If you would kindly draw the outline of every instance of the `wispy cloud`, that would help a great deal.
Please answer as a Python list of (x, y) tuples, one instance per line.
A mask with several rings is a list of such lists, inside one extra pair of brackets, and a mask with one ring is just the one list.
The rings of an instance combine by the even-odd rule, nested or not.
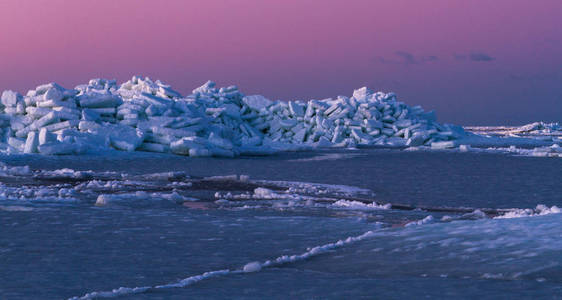
[(556, 71), (552, 72), (548, 72), (529, 74), (521, 74), (523, 73), (509, 75), (510, 80), (521, 81), (537, 81), (550, 80), (554, 80), (558, 78), (560, 74), (559, 72)]
[(427, 62), (433, 62), (438, 60), (438, 57), (434, 55), (424, 56), (417, 56), (409, 52), (403, 51), (395, 51), (393, 57), (389, 58), (381, 57), (383, 56), (376, 57), (376, 60), (382, 63), (389, 64), (399, 64), (410, 65), (419, 64)]
[(468, 54), (454, 54), (453, 56), (455, 60), (461, 61), (465, 61), (467, 60), (477, 62), (490, 62), (495, 60), (496, 58), (489, 55), (483, 52), (471, 52)]

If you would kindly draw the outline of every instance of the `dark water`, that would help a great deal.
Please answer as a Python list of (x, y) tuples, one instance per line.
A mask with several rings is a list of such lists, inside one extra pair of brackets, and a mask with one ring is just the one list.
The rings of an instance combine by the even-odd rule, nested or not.
[[(131, 173), (148, 173), (170, 171), (185, 171), (191, 175), (206, 176), (233, 174), (245, 174), (256, 179), (285, 180), (349, 185), (370, 189), (375, 192), (379, 201), (437, 206), (462, 206), (504, 208), (519, 207), (534, 207), (537, 203), (562, 206), (562, 160), (556, 158), (522, 157), (499, 154), (434, 152), (412, 152), (385, 150), (364, 150), (350, 151), (342, 150), (322, 153), (288, 153), (264, 157), (243, 157), (235, 159), (205, 158), (192, 158), (172, 155), (130, 154), (119, 152), (117, 158), (86, 156), (78, 158), (65, 156), (49, 158), (34, 156), (0, 157), (0, 161), (15, 165), (28, 165), (34, 169), (52, 169), (69, 168), (77, 170), (115, 171)], [(319, 157), (325, 160), (311, 160)]]
[[(372, 232), (369, 237), (302, 260), (263, 269), (253, 273), (233, 273), (211, 278), (180, 288), (152, 288), (143, 293), (121, 295), (125, 299), (191, 299), (206, 298), (283, 299), (368, 298), (409, 299), (413, 298), (562, 299), (562, 214), (506, 219), (484, 219), (441, 222), (442, 214), (419, 211), (371, 210), (342, 211), (324, 207), (301, 206), (277, 209), (273, 206), (263, 207), (238, 207), (234, 209), (196, 209), (165, 201), (136, 205), (134, 200), (98, 207), (94, 206), (96, 190), (75, 202), (17, 200), (7, 196), (7, 190), (19, 184), (5, 178), (0, 205), (0, 299), (64, 299), (96, 291), (109, 291), (121, 287), (155, 287), (214, 270), (238, 270), (251, 261), (262, 262), (282, 256), (303, 254), (313, 247)], [(246, 174), (255, 179), (282, 180), (351, 185), (375, 191), (377, 201), (433, 206), (512, 208), (533, 208), (538, 204), (562, 206), (562, 160), (486, 154), (407, 152), (379, 150), (359, 150), (354, 152), (290, 153), (268, 157), (229, 159), (193, 159), (168, 155), (154, 156), (122, 153), (113, 158), (92, 156), (47, 158), (36, 156), (1, 157), (2, 161), (10, 165), (29, 165), (34, 171), (65, 168), (138, 174), (177, 170), (196, 176)], [(430, 214), (435, 221), (423, 225), (403, 227), (403, 223), (422, 219)], [(50, 185), (47, 190), (57, 190), (62, 186)]]

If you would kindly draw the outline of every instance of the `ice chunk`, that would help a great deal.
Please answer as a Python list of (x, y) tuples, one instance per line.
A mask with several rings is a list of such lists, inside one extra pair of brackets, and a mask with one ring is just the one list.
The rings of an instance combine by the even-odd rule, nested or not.
[(184, 137), (189, 137), (197, 135), (195, 130), (182, 129), (178, 129), (166, 128), (158, 126), (152, 126), (151, 129), (153, 133), (163, 135), (167, 135), (177, 137), (179, 138)]
[(28, 134), (24, 148), (24, 153), (33, 153), (37, 152), (37, 148), (39, 143), (38, 138), (38, 136), (37, 132), (33, 131)]
[(316, 147), (331, 147), (333, 144), (325, 137), (321, 137), (316, 144)]
[(102, 129), (102, 125), (99, 124), (95, 122), (89, 121), (80, 121), (78, 127), (80, 131), (89, 132), (93, 132), (97, 130)]
[(192, 148), (190, 149), (189, 150), (189, 156), (194, 157), (206, 157), (211, 156), (211, 153), (208, 149), (204, 148)]
[(60, 120), (57, 114), (53, 111), (52, 111), (31, 124), (30, 127), (33, 130), (38, 129), (45, 126), (50, 124), (59, 122)]
[(208, 142), (214, 146), (229, 150), (233, 149), (233, 145), (232, 142), (217, 136), (215, 133), (211, 133), (208, 139)]
[(243, 271), (247, 273), (254, 272), (259, 272), (261, 269), (261, 263), (257, 262), (251, 262), (244, 265), (243, 270)]
[(354, 90), (353, 93), (353, 98), (361, 102), (366, 101), (368, 96), (373, 93), (366, 87), (362, 87), (362, 88)]
[(119, 98), (115, 96), (110, 94), (106, 94), (96, 93), (92, 92), (81, 97), (79, 101), (81, 107), (90, 108), (101, 108), (114, 107), (119, 105), (123, 102)]
[(48, 100), (59, 101), (63, 99), (63, 95), (61, 91), (57, 88), (56, 87), (52, 87), (48, 89), (47, 90), (43, 95), (43, 99), (46, 100)]
[(296, 125), (297, 124), (297, 120), (291, 119), (287, 119), (283, 120), (280, 120), (279, 123), (280, 124), (282, 128), (288, 129)]
[(19, 93), (9, 90), (5, 90), (2, 94), (0, 99), (2, 104), (7, 107), (15, 107), (22, 97)]
[(162, 153), (167, 152), (169, 151), (169, 147), (165, 145), (161, 144), (155, 143), (144, 142), (136, 149), (140, 151), (153, 152), (157, 152)]
[[(221, 157), (234, 157), (236, 153), (234, 151), (226, 149), (215, 147), (213, 147), (208, 150), (212, 156)], [(191, 152), (190, 151), (190, 156), (195, 156), (191, 154)]]
[(33, 118), (40, 118), (53, 111), (49, 108), (40, 108), (31, 106), (27, 106), (29, 107), (26, 107), (25, 111), (27, 114), (29, 116)]
[(39, 132), (38, 137), (38, 141), (39, 145), (41, 145), (52, 142), (56, 141), (56, 136), (50, 132), (45, 128), (42, 128)]
[(431, 143), (431, 148), (434, 149), (445, 149), (454, 148), (455, 146), (455, 142), (453, 141), (445, 141), (441, 142), (435, 142)]
[(289, 104), (289, 108), (292, 115), (296, 117), (303, 117), (304, 115), (304, 106), (294, 101), (290, 101)]
[(409, 146), (414, 147), (423, 145), (424, 143), (428, 138), (424, 133), (415, 133), (413, 136), (408, 139), (406, 145)]
[(427, 223), (432, 223), (434, 220), (433, 216), (429, 215), (421, 220), (409, 222), (410, 223), (405, 224), (405, 227), (420, 225), (429, 224)]
[(189, 155), (191, 149), (198, 149), (193, 151), (194, 153), (197, 151), (203, 153), (205, 152), (200, 149), (204, 149), (208, 151), (205, 146), (207, 141), (203, 139), (195, 137), (185, 137), (171, 143), (170, 148), (172, 152), (177, 154), (184, 155)]
[(26, 140), (19, 138), (13, 137), (9, 137), (7, 141), (8, 145), (17, 150), (23, 152), (26, 141)]
[(144, 140), (144, 132), (138, 129), (132, 128), (128, 126), (120, 125), (114, 125), (110, 127), (110, 133), (109, 133), (111, 144), (115, 149), (126, 151), (133, 151), (141, 145)]
[(37, 87), (36, 86), (35, 93), (37, 95), (42, 95), (46, 93), (49, 89), (56, 89), (60, 91), (64, 90), (65, 89), (56, 83), (47, 83), (49, 84), (44, 84)]
[(49, 131), (56, 131), (67, 128), (73, 127), (77, 127), (79, 123), (79, 121), (77, 120), (71, 120), (67, 121), (61, 122), (51, 124), (43, 127), (42, 129), (46, 129)]
[(266, 108), (272, 104), (272, 101), (260, 95), (250, 95), (252, 96), (247, 96), (243, 97), (242, 101), (249, 107), (255, 110), (259, 111)]
[(98, 121), (100, 118), (100, 114), (90, 109), (83, 109), (81, 115), (81, 119), (87, 121)]
[(400, 119), (402, 120), (398, 120), (393, 124), (399, 128), (403, 128), (410, 127), (412, 124), (412, 120), (408, 119)]
[(73, 154), (77, 149), (77, 145), (70, 143), (66, 143), (55, 141), (53, 142), (46, 143), (38, 146), (38, 149), (39, 153), (46, 155), (64, 155)]

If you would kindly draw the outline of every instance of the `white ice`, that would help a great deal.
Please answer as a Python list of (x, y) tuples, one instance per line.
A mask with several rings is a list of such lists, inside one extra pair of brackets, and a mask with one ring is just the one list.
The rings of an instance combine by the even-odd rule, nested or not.
[(94, 79), (73, 89), (66, 89), (55, 83), (46, 84), (29, 91), (25, 96), (13, 91), (4, 91), (1, 96), (0, 115), (0, 150), (9, 153), (38, 153), (48, 155), (79, 154), (113, 150), (130, 151), (169, 152), (181, 155), (234, 157), (242, 154), (265, 155), (280, 151), (291, 151), (325, 147), (386, 146), (390, 147), (451, 145), (452, 141), (467, 135), (461, 126), (437, 123), (433, 112), (426, 112), (419, 106), (409, 106), (397, 100), (394, 93), (372, 92), (366, 88), (356, 89), (351, 97), (342, 96), (332, 99), (301, 101), (272, 101), (260, 95), (245, 96), (234, 86), (218, 88), (211, 80), (184, 97), (162, 82), (136, 76), (119, 86), (114, 80)]

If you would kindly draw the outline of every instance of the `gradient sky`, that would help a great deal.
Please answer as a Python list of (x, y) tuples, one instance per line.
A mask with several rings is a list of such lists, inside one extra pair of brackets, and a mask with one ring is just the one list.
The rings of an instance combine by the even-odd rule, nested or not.
[(399, 100), (436, 110), (439, 121), (468, 125), (520, 124), (538, 120), (562, 122), (562, 0), (473, 0), (389, 1), (267, 0), (179, 0), (175, 1), (113, 0), (0, 0), (0, 90), (11, 89), (24, 92), (42, 83), (57, 82), (68, 88), (96, 77), (125, 80), (136, 74), (163, 80), (185, 94), (210, 79), (221, 85), (237, 84), (245, 94), (262, 94), (272, 99), (292, 100), (351, 95), (352, 90), (366, 85), (372, 89), (397, 92)]

